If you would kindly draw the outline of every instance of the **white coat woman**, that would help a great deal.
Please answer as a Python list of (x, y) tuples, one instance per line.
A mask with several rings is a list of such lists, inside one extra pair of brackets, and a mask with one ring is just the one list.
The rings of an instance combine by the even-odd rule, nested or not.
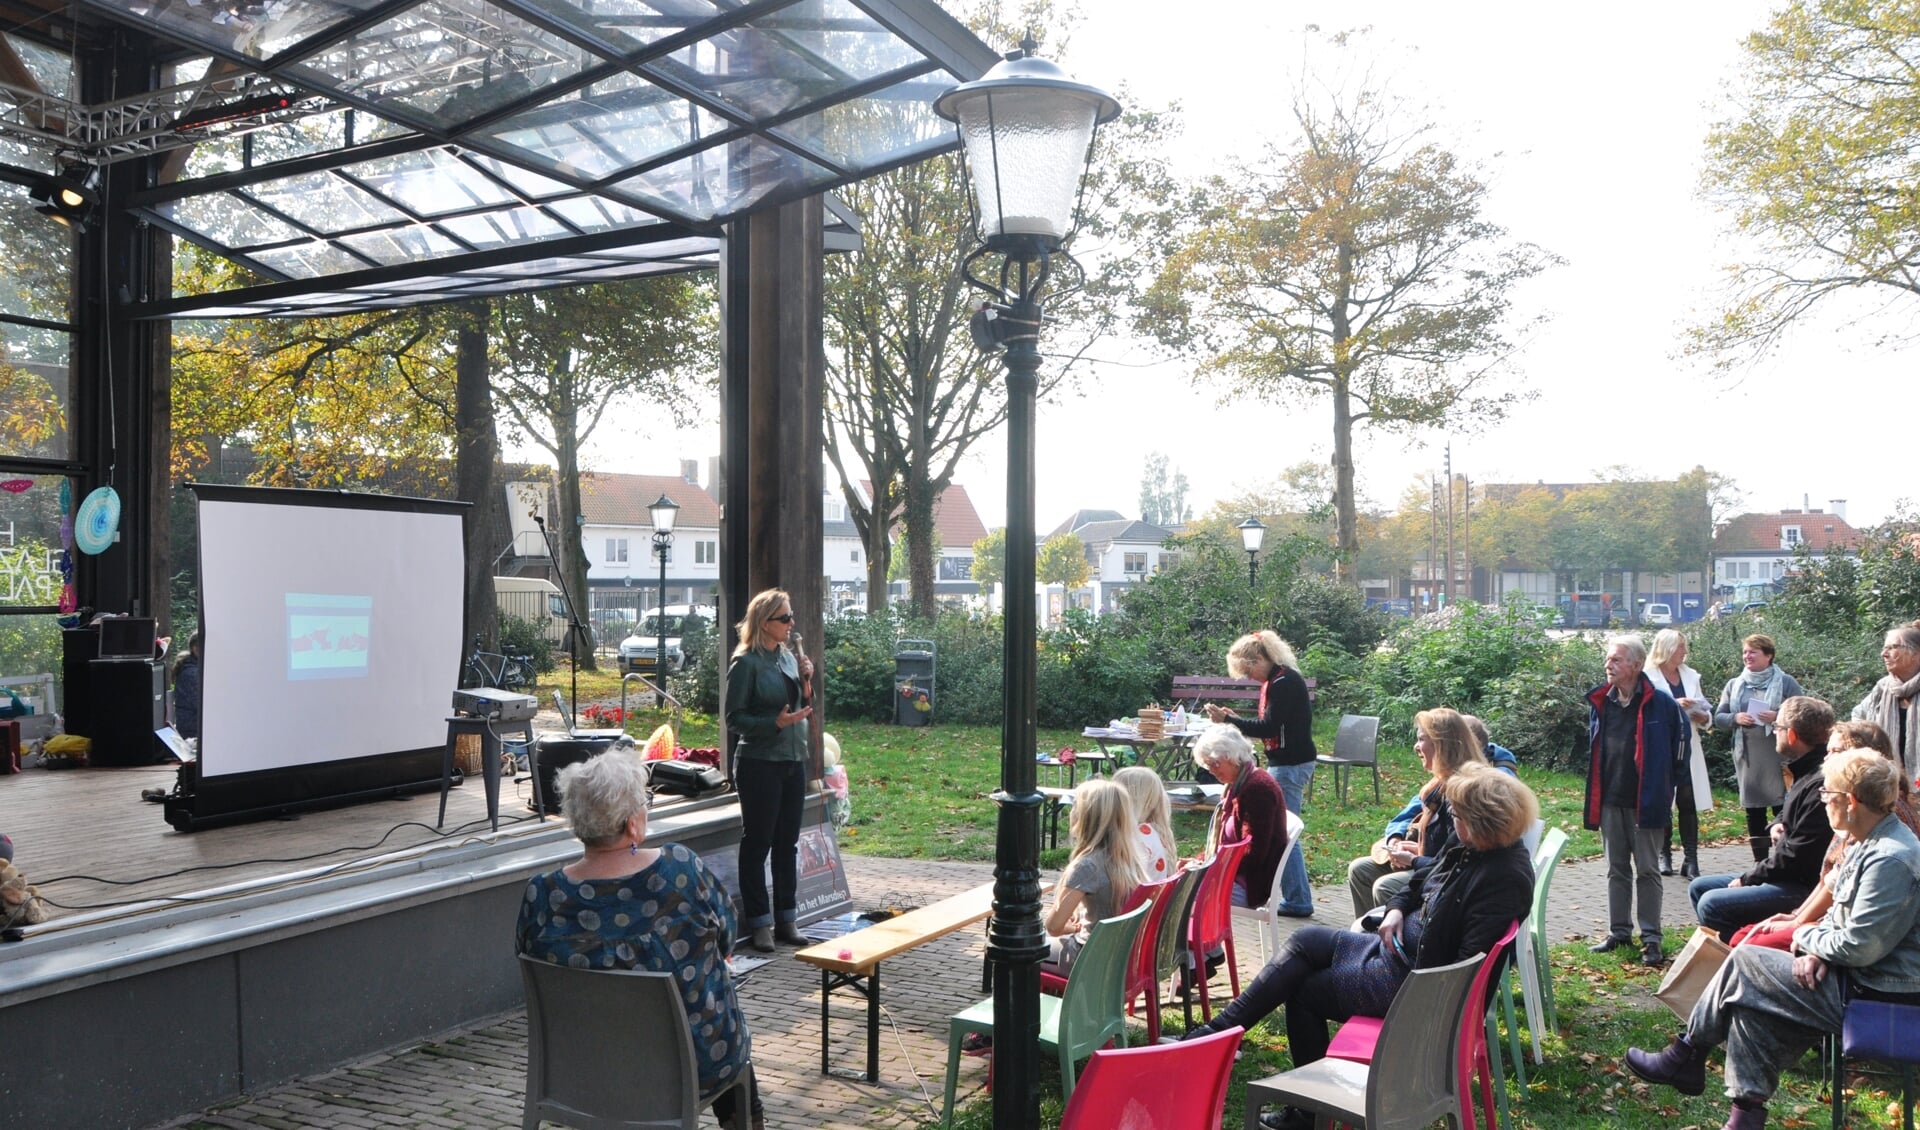
[[(1689, 643), (1679, 631), (1667, 627), (1655, 635), (1648, 657), (1647, 672), (1656, 688), (1671, 695), (1686, 714), (1691, 725), (1690, 750), (1685, 771), (1676, 774), (1675, 804), (1684, 852), (1680, 873), (1689, 878), (1698, 878), (1699, 812), (1711, 810), (1712, 800), (1701, 735), (1712, 723), (1712, 702), (1704, 694), (1698, 672), (1686, 664)], [(1674, 875), (1672, 848), (1673, 819), (1669, 818), (1661, 864), (1662, 875)]]

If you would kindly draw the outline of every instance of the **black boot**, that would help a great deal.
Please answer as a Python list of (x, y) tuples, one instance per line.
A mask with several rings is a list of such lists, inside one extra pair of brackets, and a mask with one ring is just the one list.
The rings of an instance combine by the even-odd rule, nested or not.
[(1701, 873), (1697, 857), (1697, 848), (1690, 846), (1685, 849), (1680, 871), (1681, 875), (1690, 880), (1699, 878)]
[(1651, 1053), (1630, 1047), (1626, 1056), (1626, 1064), (1634, 1074), (1649, 1082), (1670, 1085), (1683, 1094), (1693, 1096), (1703, 1093), (1705, 1085), (1706, 1054), (1692, 1046), (1684, 1034), (1679, 1035), (1664, 1049)]
[(1697, 810), (1689, 803), (1680, 810), (1678, 821), (1683, 852), (1683, 861), (1680, 874), (1689, 879), (1698, 878), (1700, 874), (1698, 861), (1699, 821)]
[(1662, 848), (1661, 861), (1659, 872), (1662, 876), (1671, 876), (1675, 874), (1672, 848), (1670, 843)]

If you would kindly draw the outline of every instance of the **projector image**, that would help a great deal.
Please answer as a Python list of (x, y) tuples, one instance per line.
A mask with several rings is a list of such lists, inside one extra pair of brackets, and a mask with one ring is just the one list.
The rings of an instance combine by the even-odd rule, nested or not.
[(499, 722), (517, 722), (531, 719), (536, 715), (537, 701), (533, 696), (492, 688), (455, 689), (452, 696), (452, 708), (456, 714)]

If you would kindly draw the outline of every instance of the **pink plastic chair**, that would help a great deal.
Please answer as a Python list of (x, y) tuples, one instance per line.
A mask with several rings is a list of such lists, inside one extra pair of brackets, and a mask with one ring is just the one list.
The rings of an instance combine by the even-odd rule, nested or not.
[(1232, 886), (1241, 858), (1250, 846), (1250, 836), (1218, 846), (1213, 864), (1207, 871), (1196, 894), (1189, 927), (1189, 949), (1196, 967), (1194, 979), (1199, 984), (1203, 1019), (1211, 1020), (1209, 980), (1204, 974), (1205, 957), (1217, 947), (1223, 947), (1233, 995), (1238, 996), (1240, 989), (1232, 928)]
[(1094, 1052), (1069, 1099), (1060, 1124), (1060, 1130), (1220, 1130), (1231, 1069), (1243, 1032), (1237, 1026), (1209, 1036), (1179, 1043)]
[[(1462, 1126), (1475, 1126), (1472, 1108), (1472, 1080), (1478, 1076), (1485, 1130), (1493, 1130), (1497, 1126), (1491, 1060), (1487, 1044), (1486, 1013), (1492, 974), (1521, 927), (1516, 919), (1487, 955), (1473, 981), (1457, 1040), (1457, 1072)], [(1370, 1064), (1384, 1023), (1380, 1018), (1355, 1016), (1343, 1024), (1329, 1045), (1327, 1057)]]
[[(1177, 875), (1161, 882), (1137, 885), (1119, 912), (1126, 913), (1142, 905), (1149, 907), (1139, 935), (1129, 956), (1124, 990), (1128, 1015), (1134, 1015), (1135, 1000), (1144, 994), (1148, 1005), (1148, 1041), (1157, 1041), (1160, 1036), (1158, 983), (1156, 976), (1156, 955), (1158, 934), (1170, 901), (1167, 897), (1179, 879)], [(1041, 991), (1055, 997), (1063, 994), (1068, 979), (1044, 970), (1041, 974)]]

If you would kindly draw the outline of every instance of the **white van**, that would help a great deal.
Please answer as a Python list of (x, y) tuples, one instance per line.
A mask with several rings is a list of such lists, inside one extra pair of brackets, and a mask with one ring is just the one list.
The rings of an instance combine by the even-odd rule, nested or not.
[(503, 619), (510, 616), (533, 623), (538, 626), (542, 637), (556, 646), (564, 642), (568, 625), (566, 603), (561, 591), (553, 582), (537, 577), (497, 576), (493, 578), (498, 611)]
[[(666, 652), (665, 670), (671, 674), (685, 669), (686, 661), (680, 638), (688, 628), (690, 619), (697, 617), (704, 621), (704, 627), (710, 632), (716, 627), (718, 619), (717, 608), (711, 605), (673, 604), (664, 608), (664, 624)], [(619, 666), (622, 672), (653, 670), (656, 665), (655, 656), (662, 628), (662, 610), (657, 607), (648, 610), (631, 634), (618, 645)]]

